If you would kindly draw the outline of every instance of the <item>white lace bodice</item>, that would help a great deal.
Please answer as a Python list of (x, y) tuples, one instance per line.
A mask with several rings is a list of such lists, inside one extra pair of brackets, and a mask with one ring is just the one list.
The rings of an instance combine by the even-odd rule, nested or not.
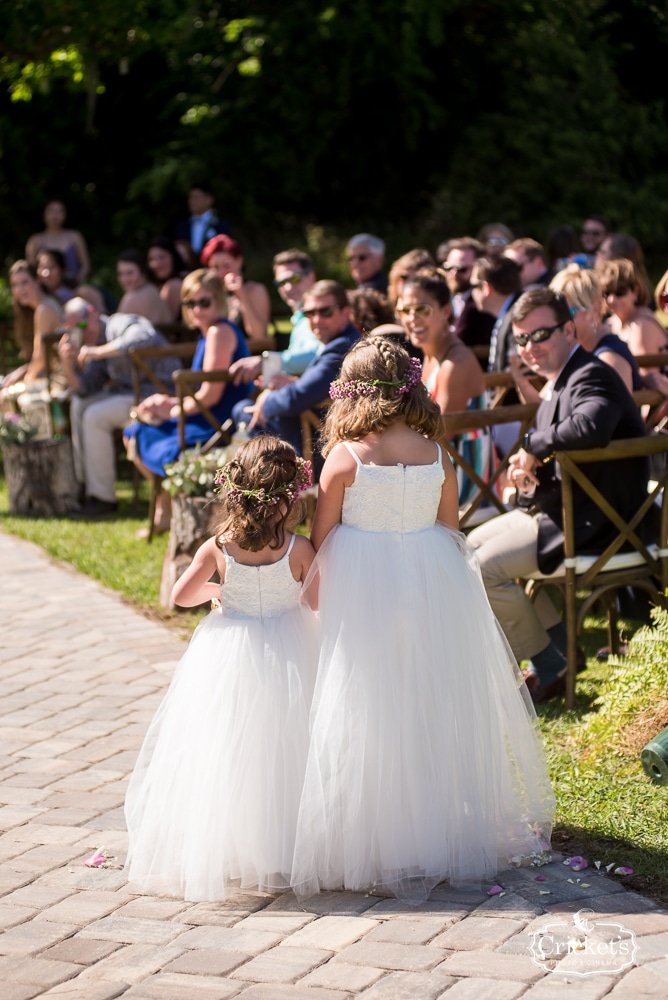
[(294, 579), (290, 568), (289, 557), (295, 538), (293, 534), (287, 550), (281, 559), (274, 563), (260, 566), (250, 566), (239, 563), (228, 553), (224, 545), (220, 545), (225, 559), (225, 582), (219, 587), (223, 614), (229, 617), (260, 618), (275, 617), (300, 605), (301, 583)]
[(346, 447), (355, 458), (358, 466), (354, 483), (345, 490), (342, 514), (342, 523), (365, 531), (408, 533), (432, 527), (435, 523), (445, 475), (442, 464), (440, 445), (436, 462), (430, 465), (391, 466), (364, 465), (352, 447), (346, 443)]

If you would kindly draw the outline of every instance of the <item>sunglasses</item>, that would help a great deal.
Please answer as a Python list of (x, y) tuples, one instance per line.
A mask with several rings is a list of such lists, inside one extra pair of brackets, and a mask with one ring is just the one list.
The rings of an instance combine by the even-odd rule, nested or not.
[(280, 288), (286, 285), (295, 286), (303, 279), (304, 275), (302, 272), (296, 272), (282, 279), (274, 279), (273, 283), (276, 288)]
[(198, 307), (204, 309), (206, 309), (210, 307), (213, 301), (211, 297), (203, 297), (199, 299), (187, 299), (182, 302), (183, 307), (193, 309)]
[(455, 272), (458, 274), (462, 274), (472, 269), (472, 265), (466, 266), (447, 265), (443, 265), (442, 268), (445, 272)]
[(622, 285), (615, 289), (610, 289), (605, 291), (605, 297), (625, 297), (630, 290), (628, 286), (624, 286)]
[(303, 315), (308, 319), (318, 316), (322, 318), (331, 318), (333, 315), (336, 307), (330, 304), (329, 306), (309, 308), (303, 309)]
[(486, 242), (488, 246), (504, 246), (509, 244), (510, 240), (507, 238), (498, 236), (500, 237), (492, 237), (488, 238)]
[(563, 325), (561, 323), (551, 327), (539, 328), (528, 334), (513, 334), (513, 339), (516, 345), (520, 347), (525, 347), (530, 340), (532, 344), (538, 344), (547, 341), (555, 331), (561, 329)]
[(371, 255), (367, 253), (359, 253), (357, 254), (351, 254), (347, 256), (348, 263), (349, 262), (359, 261), (363, 262), (367, 260)]
[(408, 317), (412, 314), (422, 318), (428, 318), (432, 313), (434, 308), (431, 304), (423, 303), (413, 307), (408, 307), (402, 306), (397, 309), (397, 311), (400, 315)]

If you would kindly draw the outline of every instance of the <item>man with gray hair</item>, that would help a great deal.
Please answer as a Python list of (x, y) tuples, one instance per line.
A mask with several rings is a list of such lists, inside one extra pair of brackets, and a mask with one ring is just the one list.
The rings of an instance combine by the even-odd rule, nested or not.
[[(86, 518), (103, 516), (117, 511), (115, 484), (116, 473), (113, 432), (126, 426), (130, 421), (130, 411), (134, 403), (132, 367), (128, 354), (129, 348), (148, 345), (167, 346), (167, 341), (146, 318), (137, 315), (117, 313), (110, 316), (101, 315), (92, 304), (76, 296), (65, 304), (65, 333), (59, 344), (59, 354), (72, 395), (70, 416), (75, 473), (78, 481), (85, 486), (86, 501), (76, 516)], [(152, 368), (161, 380), (172, 386), (172, 372), (181, 365), (175, 357), (157, 359)], [(142, 397), (156, 390), (147, 378), (141, 385)]]
[(388, 278), (382, 269), (385, 255), (385, 242), (377, 237), (367, 233), (362, 233), (354, 236), (349, 240), (346, 249), (346, 256), (352, 277), (358, 288), (373, 288), (386, 296), (388, 288)]

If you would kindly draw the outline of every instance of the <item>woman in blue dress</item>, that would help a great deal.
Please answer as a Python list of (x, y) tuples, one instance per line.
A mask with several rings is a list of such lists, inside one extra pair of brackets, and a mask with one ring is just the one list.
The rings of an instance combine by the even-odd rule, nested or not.
[[(226, 294), (222, 283), (216, 274), (204, 268), (189, 273), (183, 281), (181, 292), (182, 311), (185, 322), (200, 333), (192, 365), (193, 369), (203, 371), (229, 368), (233, 362), (250, 354), (246, 342), (238, 327), (226, 319)], [(178, 424), (179, 402), (176, 397), (158, 393), (145, 398), (138, 407), (140, 422), (133, 424), (124, 431), (126, 447), (131, 440), (135, 442), (133, 461), (148, 479), (151, 472), (163, 476), (165, 465), (175, 460), (180, 452)], [(206, 441), (213, 432), (211, 424), (200, 414), (196, 400), (206, 406), (221, 423), (231, 417), (232, 407), (247, 395), (247, 386), (202, 381), (193, 398), (184, 399), (186, 449)], [(169, 525), (169, 496), (161, 490), (156, 504), (155, 531), (166, 531)]]

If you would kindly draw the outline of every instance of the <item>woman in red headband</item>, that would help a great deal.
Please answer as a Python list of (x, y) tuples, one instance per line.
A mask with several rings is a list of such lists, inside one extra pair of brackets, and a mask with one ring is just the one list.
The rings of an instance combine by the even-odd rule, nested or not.
[(239, 242), (224, 234), (214, 237), (205, 244), (201, 256), (202, 264), (217, 273), (223, 283), (227, 293), (228, 311), (228, 318), (242, 330), (252, 351), (270, 348), (273, 342), (267, 338), (267, 328), (270, 318), (271, 308), (269, 295), (265, 286), (258, 282), (243, 280), (243, 256)]

